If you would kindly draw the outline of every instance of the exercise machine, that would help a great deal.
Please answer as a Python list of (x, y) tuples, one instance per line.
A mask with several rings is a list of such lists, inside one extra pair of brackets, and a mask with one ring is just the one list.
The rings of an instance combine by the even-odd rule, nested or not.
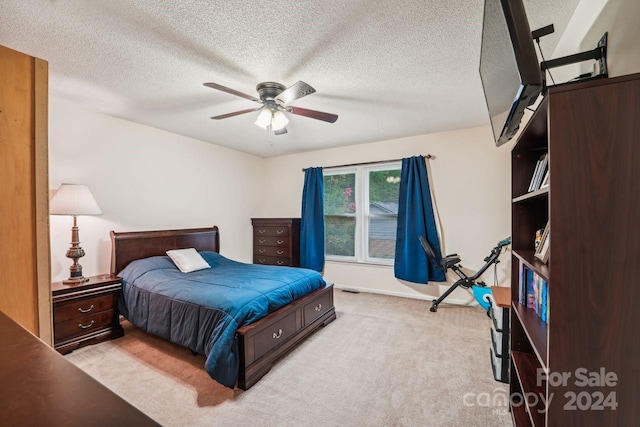
[[(469, 277), (461, 270), (459, 254), (451, 254), (443, 257), (438, 261), (435, 253), (430, 245), (424, 236), (420, 236), (419, 240), (430, 262), (433, 267), (442, 271), (446, 274), (448, 269), (453, 270), (459, 278), (456, 282), (452, 285), (437, 299), (433, 300), (430, 312), (436, 312), (439, 304), (458, 287), (467, 289), (475, 286), (485, 288), (486, 286), (484, 282), (475, 282), (491, 265), (499, 264), (499, 257), (503, 248), (511, 243), (511, 238), (509, 237), (499, 242), (491, 251), (490, 255), (484, 258), (485, 264), (477, 273)], [(474, 292), (474, 296), (485, 295), (489, 292)], [(482, 296), (478, 301), (486, 310)], [(489, 301), (484, 301), (487, 305)]]

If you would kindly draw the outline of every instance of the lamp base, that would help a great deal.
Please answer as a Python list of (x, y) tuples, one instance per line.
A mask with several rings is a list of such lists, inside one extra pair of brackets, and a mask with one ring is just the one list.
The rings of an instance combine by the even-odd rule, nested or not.
[(71, 246), (66, 253), (66, 257), (67, 257), (73, 260), (73, 264), (69, 267), (70, 273), (70, 278), (63, 280), (63, 284), (74, 285), (80, 284), (88, 281), (88, 279), (83, 276), (82, 270), (82, 266), (78, 263), (78, 259), (84, 256), (85, 254), (84, 250), (80, 247), (79, 232), (76, 220), (78, 216), (74, 215), (73, 218), (72, 237)]
[(89, 281), (89, 279), (84, 277), (85, 276), (82, 276), (78, 277), (71, 277), (67, 279), (62, 282), (64, 284), (71, 285), (75, 285), (83, 283)]

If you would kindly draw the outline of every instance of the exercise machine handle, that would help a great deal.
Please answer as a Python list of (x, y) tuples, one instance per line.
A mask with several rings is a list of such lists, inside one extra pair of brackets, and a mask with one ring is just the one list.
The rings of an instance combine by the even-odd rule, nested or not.
[(500, 248), (501, 248), (510, 244), (511, 242), (511, 237), (508, 237), (497, 243), (497, 247)]

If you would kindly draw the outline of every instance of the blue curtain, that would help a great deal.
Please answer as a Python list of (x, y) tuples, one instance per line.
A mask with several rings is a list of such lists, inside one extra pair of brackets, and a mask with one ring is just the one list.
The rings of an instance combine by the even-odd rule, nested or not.
[(441, 249), (436, 226), (424, 156), (415, 156), (410, 158), (403, 158), (399, 194), (399, 200), (394, 271), (396, 278), (416, 283), (426, 283), (430, 281), (442, 282), (446, 280), (444, 273), (431, 265), (419, 241), (419, 236), (424, 235), (435, 252), (437, 260), (441, 258)]
[(300, 263), (301, 267), (315, 270), (320, 272), (323, 268), (325, 259), (324, 234), (323, 198), (324, 194), (322, 167), (308, 168), (305, 171), (304, 185), (302, 199), (302, 211), (300, 237)]

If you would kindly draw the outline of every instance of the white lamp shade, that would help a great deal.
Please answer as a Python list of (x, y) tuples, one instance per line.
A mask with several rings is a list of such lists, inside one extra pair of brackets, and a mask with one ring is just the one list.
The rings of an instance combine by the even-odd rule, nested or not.
[(53, 197), (50, 202), (50, 214), (55, 215), (100, 215), (102, 212), (95, 199), (86, 185), (68, 184), (62, 184)]
[(289, 122), (289, 121), (285, 114), (281, 111), (276, 111), (273, 115), (272, 125), (272, 129), (275, 131), (283, 129)]
[(264, 108), (259, 114), (255, 123), (258, 126), (264, 129), (268, 129), (267, 128), (271, 123), (272, 116), (272, 112), (268, 108)]

